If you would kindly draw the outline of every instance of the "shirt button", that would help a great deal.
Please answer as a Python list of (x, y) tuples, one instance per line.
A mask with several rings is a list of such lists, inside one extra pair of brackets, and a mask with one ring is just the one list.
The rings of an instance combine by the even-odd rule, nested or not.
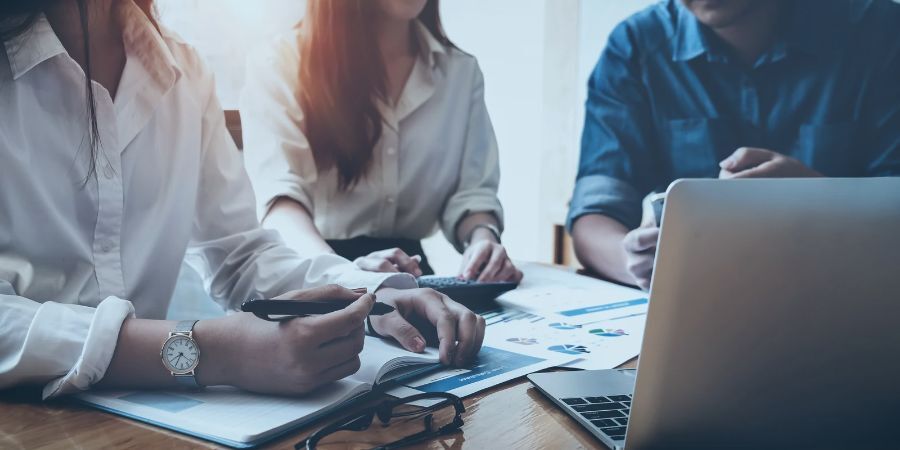
[(390, 204), (394, 204), (395, 202), (395, 201), (394, 197), (389, 197), (388, 196), (387, 201)]
[(102, 240), (100, 243), (100, 250), (104, 253), (108, 253), (112, 250), (113, 246), (112, 242), (108, 240)]
[(387, 149), (387, 154), (391, 156), (395, 155), (397, 153), (396, 148), (392, 147), (391, 147)]

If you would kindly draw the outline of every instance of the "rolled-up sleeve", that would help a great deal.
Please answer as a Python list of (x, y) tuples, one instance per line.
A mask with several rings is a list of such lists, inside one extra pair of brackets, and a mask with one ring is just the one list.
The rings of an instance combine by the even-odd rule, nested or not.
[(441, 217), (441, 228), (447, 240), (453, 244), (458, 251), (462, 251), (462, 243), (456, 238), (456, 227), (463, 218), (472, 213), (489, 213), (495, 216), (502, 231), (503, 224), (503, 210), (497, 195), (500, 177), (498, 145), (484, 99), (484, 80), (480, 68), (475, 63), (473, 79), (472, 96), (458, 186), (447, 202)]
[(337, 284), (351, 288), (364, 287), (373, 292), (381, 287), (414, 288), (418, 285), (410, 274), (387, 274), (362, 271), (354, 264), (336, 255), (325, 254), (314, 257), (305, 257), (286, 247), (277, 231), (261, 229), (255, 211), (254, 195), (239, 152), (227, 131), (222, 110), (214, 93), (214, 84), (207, 70), (207, 78), (200, 85), (206, 89), (206, 108), (203, 120), (203, 158), (197, 204), (187, 261), (203, 276), (206, 287), (212, 297), (228, 310), (233, 310), (249, 298), (267, 298), (292, 290), (331, 284)]
[(630, 229), (639, 226), (641, 218), (641, 199), (653, 189), (657, 175), (652, 156), (655, 150), (652, 119), (643, 80), (640, 57), (634, 49), (628, 27), (623, 24), (614, 30), (588, 82), (588, 94), (578, 174), (567, 220), (567, 227), (570, 231), (578, 218), (588, 214), (602, 214), (617, 220)]
[(36, 384), (44, 385), (43, 398), (48, 398), (85, 390), (102, 379), (112, 359), (118, 338), (119, 331), (124, 320), (134, 315), (134, 310), (130, 302), (114, 297), (103, 300), (96, 308), (48, 301), (41, 303), (15, 295), (8, 282), (0, 281), (0, 339), (0, 389), (19, 385)]
[[(867, 105), (864, 123), (867, 127), (868, 151), (863, 153), (867, 159), (864, 163), (865, 176), (900, 176), (900, 81), (900, 46), (898, 40), (886, 37), (884, 42), (892, 42), (892, 50), (889, 57), (877, 62), (883, 65), (876, 80), (867, 90)], [(900, 15), (900, 7), (891, 4), (891, 12), (895, 24)], [(894, 33), (893, 28), (885, 25), (884, 30), (889, 33)]]
[(245, 86), (241, 94), (240, 107), (244, 148), (243, 152), (245, 164), (255, 193), (258, 217), (262, 219), (276, 199), (283, 197), (291, 198), (303, 206), (312, 214), (314, 209), (312, 190), (317, 178), (315, 162), (307, 139), (303, 131), (303, 114), (298, 100), (299, 54), (283, 41), (274, 46), (262, 49), (248, 58)]

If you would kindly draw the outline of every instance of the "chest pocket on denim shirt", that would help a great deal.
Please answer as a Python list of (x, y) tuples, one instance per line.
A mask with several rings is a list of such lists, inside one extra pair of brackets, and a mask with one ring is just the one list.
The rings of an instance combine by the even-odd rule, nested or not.
[(863, 143), (856, 138), (858, 128), (856, 122), (844, 122), (832, 124), (803, 124), (798, 131), (797, 139), (792, 148), (790, 154), (801, 162), (827, 176), (859, 176), (861, 171), (860, 158), (853, 152), (864, 152)]
[(668, 158), (669, 173), (672, 180), (680, 178), (703, 178), (718, 177), (719, 169), (718, 162), (736, 149), (728, 124), (723, 119), (712, 119), (694, 118), (689, 119), (669, 120), (668, 125), (669, 138), (662, 142), (664, 158)]

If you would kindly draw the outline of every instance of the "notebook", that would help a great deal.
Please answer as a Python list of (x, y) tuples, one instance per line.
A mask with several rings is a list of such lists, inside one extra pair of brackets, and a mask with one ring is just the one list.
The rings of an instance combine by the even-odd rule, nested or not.
[(410, 353), (393, 343), (367, 336), (363, 352), (360, 354), (361, 368), (356, 374), (320, 388), (312, 394), (296, 397), (275, 396), (254, 394), (229, 387), (210, 387), (200, 391), (91, 391), (73, 396), (77, 401), (102, 410), (235, 448), (247, 448), (254, 447), (297, 429), (321, 417), (346, 406), (382, 384), (422, 374), (439, 367), (437, 349), (429, 348), (422, 354)]

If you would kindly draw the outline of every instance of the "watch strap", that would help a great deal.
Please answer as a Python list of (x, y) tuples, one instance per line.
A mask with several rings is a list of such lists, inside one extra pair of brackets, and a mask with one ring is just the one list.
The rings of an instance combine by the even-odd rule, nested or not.
[(187, 334), (191, 333), (194, 327), (198, 320), (184, 320), (177, 323), (173, 333), (180, 334)]
[(492, 224), (486, 223), (480, 223), (473, 226), (466, 237), (466, 239), (464, 242), (464, 248), (468, 248), (475, 233), (479, 229), (485, 229), (489, 231), (495, 238), (498, 244), (502, 244), (501, 235), (500, 229)]

